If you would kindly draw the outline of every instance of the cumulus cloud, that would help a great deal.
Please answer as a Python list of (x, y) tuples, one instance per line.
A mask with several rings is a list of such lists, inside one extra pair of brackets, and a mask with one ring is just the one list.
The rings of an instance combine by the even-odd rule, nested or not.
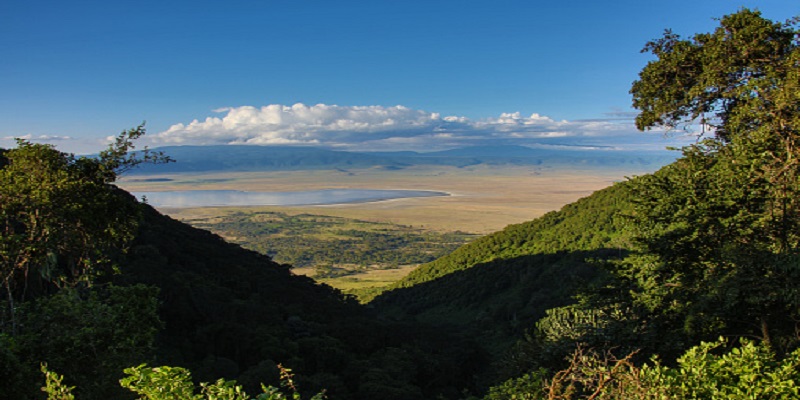
[(460, 116), (443, 116), (439, 113), (412, 109), (402, 106), (345, 106), (318, 104), (311, 106), (299, 103), (291, 106), (280, 105), (228, 107), (214, 110), (219, 115), (170, 126), (167, 130), (154, 136), (153, 140), (160, 144), (246, 144), (269, 145), (310, 145), (365, 150), (435, 150), (472, 145), (495, 144), (545, 145), (554, 139), (569, 141), (566, 145), (584, 148), (603, 148), (610, 144), (617, 147), (627, 142), (630, 149), (647, 145), (662, 148), (668, 144), (653, 139), (654, 135), (645, 135), (637, 132), (629, 120), (558, 120), (538, 114), (504, 113), (497, 117), (475, 120)]

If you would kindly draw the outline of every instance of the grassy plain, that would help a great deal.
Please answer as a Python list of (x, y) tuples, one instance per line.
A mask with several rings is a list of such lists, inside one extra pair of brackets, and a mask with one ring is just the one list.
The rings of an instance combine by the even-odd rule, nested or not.
[[(407, 265), (392, 269), (383, 269), (369, 270), (362, 272), (335, 278), (318, 278), (317, 281), (325, 283), (344, 291), (387, 286), (388, 285), (399, 280), (416, 268), (416, 265)], [(297, 274), (312, 276), (315, 270), (309, 266), (304, 268), (294, 268), (293, 271)]]
[[(527, 166), (517, 167), (481, 165), (467, 168), (443, 167), (416, 167), (400, 170), (367, 169), (355, 170), (256, 172), (130, 176), (118, 183), (129, 191), (189, 190), (232, 190), (278, 192), (330, 189), (394, 189), (445, 191), (451, 196), (399, 199), (369, 203), (298, 207), (280, 206), (182, 208), (164, 208), (159, 211), (180, 220), (202, 220), (211, 221), (215, 218), (237, 212), (274, 211), (290, 215), (305, 214), (324, 215), (405, 225), (432, 231), (445, 232), (460, 231), (481, 234), (488, 234), (502, 229), (510, 224), (528, 221), (592, 193), (628, 176), (650, 172), (644, 169), (558, 169)], [(384, 286), (401, 278), (414, 267), (407, 266), (399, 269), (373, 270), (321, 281), (344, 290)], [(296, 268), (295, 273), (313, 275), (313, 268)]]

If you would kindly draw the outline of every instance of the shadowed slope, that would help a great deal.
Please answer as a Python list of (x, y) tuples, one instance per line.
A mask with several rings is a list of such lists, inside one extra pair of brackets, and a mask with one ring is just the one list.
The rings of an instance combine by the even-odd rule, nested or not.
[[(188, 367), (196, 379), (207, 382), (221, 377), (237, 380), (251, 391), (258, 392), (260, 382), (277, 385), (277, 362), (292, 369), (303, 391), (313, 393), (326, 388), (330, 399), (357, 399), (380, 398), (417, 399), (438, 397), (454, 398), (462, 388), (469, 387), (475, 370), (485, 363), (476, 345), (441, 332), (418, 325), (380, 323), (362, 306), (329, 286), (315, 283), (312, 279), (292, 274), (289, 266), (277, 264), (268, 257), (226, 242), (212, 233), (192, 227), (160, 214), (149, 206), (144, 206), (144, 220), (140, 233), (123, 266), (123, 273), (114, 278), (120, 284), (146, 283), (160, 288), (160, 315), (165, 325), (158, 338), (158, 363)], [(403, 373), (396, 372), (398, 365), (403, 365)]]
[(622, 182), (532, 221), (507, 227), (502, 231), (478, 239), (435, 261), (421, 266), (370, 303), (387, 318), (412, 318), (422, 321), (456, 326), (460, 331), (475, 335), (496, 352), (515, 341), (521, 332), (528, 328), (550, 308), (567, 304), (578, 290), (604, 276), (595, 262), (625, 255), (625, 214), (630, 208), (627, 189), (628, 183)]

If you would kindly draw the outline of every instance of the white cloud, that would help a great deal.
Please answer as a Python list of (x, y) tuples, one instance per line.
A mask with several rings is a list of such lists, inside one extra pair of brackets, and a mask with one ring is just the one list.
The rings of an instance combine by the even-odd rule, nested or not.
[(273, 104), (261, 107), (246, 106), (221, 108), (213, 111), (222, 115), (172, 125), (167, 130), (151, 137), (158, 144), (248, 144), (271, 145), (308, 145), (367, 150), (432, 150), (482, 144), (505, 144), (538, 145), (555, 139), (590, 147), (613, 142), (616, 147), (642, 148), (648, 146), (658, 150), (672, 144), (657, 135), (637, 132), (630, 119), (558, 121), (536, 113), (526, 116), (518, 112), (504, 113), (494, 118), (474, 120), (461, 116), (443, 116), (439, 113), (412, 109), (402, 106), (344, 106), (320, 104), (309, 106), (299, 103), (291, 106)]

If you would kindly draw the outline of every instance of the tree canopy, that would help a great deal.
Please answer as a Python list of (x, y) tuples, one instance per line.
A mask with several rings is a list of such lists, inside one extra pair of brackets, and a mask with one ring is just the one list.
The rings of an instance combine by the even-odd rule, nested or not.
[(775, 334), (787, 340), (795, 329), (790, 317), (796, 316), (800, 298), (797, 291), (800, 236), (800, 182), (798, 163), (800, 152), (800, 35), (795, 22), (776, 23), (762, 17), (759, 12), (744, 9), (720, 19), (719, 27), (710, 33), (698, 34), (686, 41), (668, 30), (661, 39), (649, 42), (644, 49), (657, 57), (644, 68), (631, 90), (634, 106), (641, 111), (636, 120), (637, 128), (675, 127), (684, 124), (701, 124), (707, 131), (697, 144), (683, 148), (683, 157), (674, 164), (637, 182), (633, 189), (638, 203), (635, 219), (640, 247), (639, 255), (632, 257), (624, 274), (634, 282), (633, 301), (668, 320), (689, 336), (708, 335), (721, 329), (731, 334), (758, 336), (769, 342)]
[(51, 286), (58, 287), (89, 285), (97, 274), (113, 269), (113, 259), (133, 237), (137, 225), (138, 215), (135, 202), (130, 201), (129, 196), (112, 185), (118, 174), (143, 162), (168, 162), (168, 158), (157, 152), (133, 152), (133, 141), (145, 133), (144, 126), (121, 132), (112, 144), (97, 157), (79, 157), (56, 150), (53, 146), (18, 140), (16, 148), (4, 151), (0, 156), (0, 233), (0, 276), (9, 302), (12, 325), (14, 313), (14, 301), (37, 295)]
[(799, 95), (798, 65), (800, 58), (798, 47), (798, 31), (794, 28), (797, 20), (779, 23), (763, 18), (759, 12), (743, 9), (737, 13), (725, 16), (719, 20), (720, 26), (710, 33), (698, 34), (690, 39), (683, 39), (668, 29), (662, 38), (648, 42), (643, 50), (657, 56), (641, 72), (639, 78), (632, 86), (633, 104), (640, 112), (636, 119), (637, 128), (644, 130), (659, 127), (673, 128), (688, 123), (701, 123), (709, 126), (717, 139), (727, 142), (755, 131), (764, 130), (787, 139), (797, 136)]

